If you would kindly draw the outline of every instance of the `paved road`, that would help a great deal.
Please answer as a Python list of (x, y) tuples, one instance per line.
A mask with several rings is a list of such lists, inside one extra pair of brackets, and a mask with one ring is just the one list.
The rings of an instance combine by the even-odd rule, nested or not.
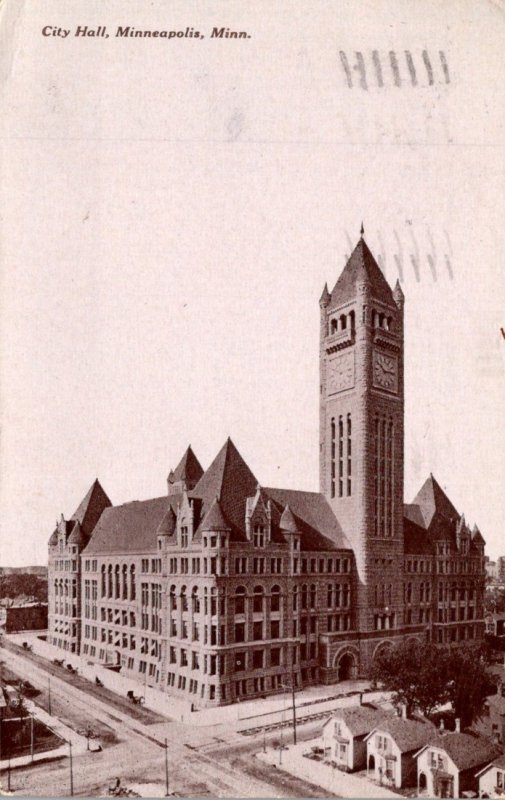
[[(165, 743), (166, 739), (171, 791), (189, 795), (208, 793), (218, 797), (259, 797), (324, 796), (321, 790), (278, 772), (275, 768), (259, 763), (252, 754), (258, 749), (257, 737), (247, 737), (247, 741), (237, 732), (220, 728), (213, 731), (192, 728), (175, 722), (151, 725), (146, 725), (111, 707), (106, 702), (52, 675), (51, 680), (52, 691), (62, 700), (70, 703), (88, 716), (114, 728), (121, 742), (98, 753), (86, 753), (73, 759), (74, 794), (89, 795), (99, 794), (118, 775), (126, 785), (142, 782), (153, 782), (165, 787)], [(34, 796), (69, 795), (70, 781), (69, 759), (18, 770), (12, 772), (12, 789), (17, 792)], [(1, 659), (16, 672), (39, 689), (47, 685), (47, 671), (19, 654), (3, 649)], [(279, 738), (277, 733), (269, 738)], [(5, 788), (5, 775), (2, 783)]]

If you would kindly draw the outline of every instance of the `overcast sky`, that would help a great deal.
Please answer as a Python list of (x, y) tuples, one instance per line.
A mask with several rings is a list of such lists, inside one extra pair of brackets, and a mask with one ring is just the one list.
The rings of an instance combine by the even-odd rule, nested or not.
[[(262, 485), (318, 490), (318, 300), (325, 281), (334, 284), (364, 222), (366, 240), (393, 284), (400, 275), (406, 298), (406, 501), (411, 500), (431, 470), (458, 509), (480, 526), (492, 557), (505, 552), (504, 430), (505, 344), (499, 329), (505, 325), (503, 254), (505, 250), (503, 9), (491, 2), (225, 3), (56, 0), (15, 2), (3, 13), (3, 119), (1, 339), (2, 425), (0, 517), (2, 565), (46, 563), (48, 539), (60, 514), (70, 517), (96, 476), (115, 504), (165, 494), (167, 474), (190, 443), (206, 468), (229, 434)], [(199, 30), (206, 38), (117, 38), (117, 25), (144, 30)], [(74, 37), (76, 26), (106, 26), (109, 38)], [(215, 25), (249, 33), (248, 39), (215, 39), (210, 34)], [(363, 54), (368, 89), (361, 87), (355, 52)], [(45, 25), (72, 31), (68, 37), (41, 35)], [(379, 88), (371, 51), (379, 53), (383, 86)], [(349, 87), (339, 51), (348, 57), (353, 84)], [(389, 52), (397, 54), (400, 85), (396, 85)], [(413, 85), (405, 50), (410, 54), (417, 84)], [(423, 49), (434, 72), (430, 86)]]

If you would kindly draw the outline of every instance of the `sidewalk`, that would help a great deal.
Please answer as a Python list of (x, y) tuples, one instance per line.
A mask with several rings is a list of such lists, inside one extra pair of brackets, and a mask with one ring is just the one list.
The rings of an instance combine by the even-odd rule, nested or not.
[(85, 736), (81, 736), (63, 723), (57, 718), (48, 714), (45, 710), (39, 707), (29, 700), (25, 700), (25, 704), (28, 711), (38, 720), (49, 728), (64, 741), (61, 746), (57, 748), (36, 753), (32, 756), (30, 755), (20, 756), (9, 760), (5, 759), (0, 761), (0, 771), (8, 770), (10, 764), (11, 769), (21, 766), (26, 766), (36, 762), (55, 759), (69, 756), (70, 749), (68, 743), (71, 742), (72, 746), (72, 754), (77, 755), (85, 752), (88, 748), (88, 742)]
[(282, 751), (282, 764), (279, 764), (279, 750), (269, 750), (265, 753), (256, 753), (257, 758), (279, 769), (323, 788), (336, 796), (354, 798), (398, 798), (400, 795), (361, 776), (343, 772), (326, 764), (305, 758), (302, 753), (310, 752), (310, 742), (303, 742), (296, 745), (291, 745)]

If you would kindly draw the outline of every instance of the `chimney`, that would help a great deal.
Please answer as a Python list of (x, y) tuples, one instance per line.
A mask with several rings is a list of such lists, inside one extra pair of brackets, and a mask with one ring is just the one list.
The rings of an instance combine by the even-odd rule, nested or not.
[(461, 723), (459, 718), (458, 717), (455, 721), (455, 731), (456, 733), (460, 733), (461, 731)]

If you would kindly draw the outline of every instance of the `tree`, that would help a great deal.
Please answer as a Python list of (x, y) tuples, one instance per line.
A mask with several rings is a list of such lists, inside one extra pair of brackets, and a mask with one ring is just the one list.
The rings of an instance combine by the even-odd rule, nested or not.
[(452, 704), (455, 716), (460, 718), (463, 727), (468, 726), (481, 714), (485, 698), (493, 689), (487, 669), (487, 656), (484, 647), (464, 646), (453, 648), (439, 647), (431, 643), (407, 640), (389, 648), (379, 654), (372, 664), (371, 678), (393, 694), (393, 703), (397, 706), (405, 705), (409, 717), (416, 709), (428, 716), (439, 706), (448, 702)]
[(408, 717), (417, 709), (427, 715), (448, 699), (448, 683), (445, 670), (446, 664), (443, 651), (429, 643), (416, 640), (405, 640), (382, 650), (372, 663), (371, 674), (372, 680), (393, 693), (393, 703), (398, 707), (405, 705)]

